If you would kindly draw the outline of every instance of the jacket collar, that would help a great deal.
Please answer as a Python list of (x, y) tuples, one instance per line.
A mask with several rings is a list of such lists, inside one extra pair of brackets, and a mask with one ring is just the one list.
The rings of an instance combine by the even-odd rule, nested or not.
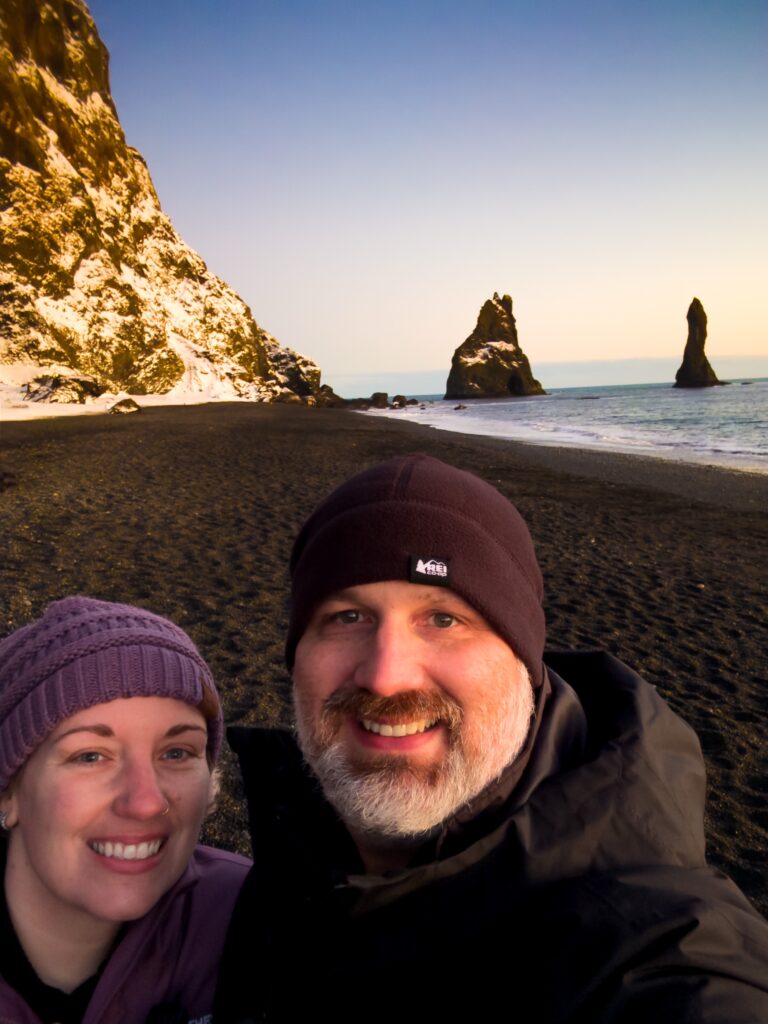
[(517, 758), (504, 770), (499, 778), (488, 786), (444, 823), (438, 836), (418, 850), (413, 863), (420, 864), (453, 856), (494, 830), (515, 808), (524, 804), (533, 790), (545, 779), (578, 762), (582, 755), (586, 739), (587, 725), (583, 710), (572, 689), (550, 670), (545, 668), (542, 685), (536, 690), (535, 710), (524, 746)]

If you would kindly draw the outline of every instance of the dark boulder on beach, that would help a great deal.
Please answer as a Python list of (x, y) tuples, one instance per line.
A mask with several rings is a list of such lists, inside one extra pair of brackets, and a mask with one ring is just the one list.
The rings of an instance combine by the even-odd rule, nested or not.
[(528, 359), (519, 344), (515, 319), (512, 312), (512, 298), (508, 295), (500, 296), (495, 292), (493, 298), (486, 301), (480, 311), (474, 332), (455, 350), (444, 398), (448, 400), (472, 398), (491, 398), (546, 394), (541, 385), (533, 376)]
[(321, 384), (315, 396), (316, 405), (320, 407), (333, 408), (340, 408), (346, 406), (346, 400), (335, 393), (329, 384)]
[(723, 384), (717, 377), (706, 357), (704, 350), (707, 333), (707, 316), (699, 299), (694, 297), (687, 312), (688, 334), (682, 363), (676, 374), (674, 387), (685, 388), (695, 388), (708, 387)]
[(114, 415), (130, 415), (141, 411), (141, 407), (132, 398), (126, 398), (117, 402), (108, 409), (108, 413)]

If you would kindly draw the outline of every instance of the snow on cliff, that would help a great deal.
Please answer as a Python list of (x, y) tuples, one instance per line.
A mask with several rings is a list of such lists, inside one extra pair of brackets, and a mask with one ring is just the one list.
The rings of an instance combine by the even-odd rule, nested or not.
[(108, 55), (83, 0), (5, 0), (0, 7), (0, 93), (5, 104), (0, 122), (0, 377), (6, 408), (27, 393), (23, 386), (42, 374), (48, 383), (35, 391), (36, 401), (91, 400), (100, 393), (163, 394), (176, 399), (323, 400), (318, 366), (284, 347), (258, 325), (243, 300), (207, 268), (201, 257), (184, 243), (161, 208), (143, 157), (126, 143), (108, 87)]

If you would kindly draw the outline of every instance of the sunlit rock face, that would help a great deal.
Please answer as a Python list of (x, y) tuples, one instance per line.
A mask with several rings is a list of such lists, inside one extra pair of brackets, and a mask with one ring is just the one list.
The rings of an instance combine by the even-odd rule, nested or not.
[(29, 366), (29, 380), (44, 372), (92, 378), (101, 390), (122, 390), (134, 393), (201, 392), (213, 398), (241, 397), (265, 401), (318, 396), (321, 370), (314, 363), (281, 346), (255, 322), (248, 306), (182, 241), (161, 208), (142, 155), (126, 143), (109, 88), (108, 53), (82, 0), (1, 0), (0, 9), (0, 364)]
[(694, 297), (687, 312), (688, 334), (682, 363), (676, 374), (675, 387), (684, 388), (708, 387), (721, 384), (714, 371), (709, 363), (704, 351), (707, 334), (707, 316), (699, 299)]
[(519, 344), (511, 297), (494, 293), (493, 298), (486, 301), (481, 309), (475, 330), (455, 351), (446, 387), (445, 399), (489, 398), (545, 394), (541, 384), (533, 377), (529, 362)]

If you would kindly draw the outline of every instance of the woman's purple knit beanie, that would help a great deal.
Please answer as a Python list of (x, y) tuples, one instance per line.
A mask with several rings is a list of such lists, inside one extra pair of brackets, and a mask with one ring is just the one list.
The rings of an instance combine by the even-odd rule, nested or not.
[(17, 770), (60, 722), (80, 710), (115, 699), (142, 696), (170, 697), (201, 708), (208, 724), (207, 754), (211, 765), (216, 761), (222, 740), (223, 720), (220, 702), (211, 672), (189, 637), (172, 622), (140, 608), (75, 595), (48, 605), (41, 618), (0, 641), (0, 793), (4, 790)]
[(286, 658), (292, 669), (297, 646), (318, 603), (333, 592), (360, 584), (399, 580), (449, 588), (478, 610), (528, 668), (534, 687), (542, 683), (545, 633), (542, 579), (529, 530), (515, 506), (496, 489), (478, 477), (421, 453), (391, 459), (361, 472), (338, 487), (317, 507), (298, 535), (291, 557), (292, 592)]

